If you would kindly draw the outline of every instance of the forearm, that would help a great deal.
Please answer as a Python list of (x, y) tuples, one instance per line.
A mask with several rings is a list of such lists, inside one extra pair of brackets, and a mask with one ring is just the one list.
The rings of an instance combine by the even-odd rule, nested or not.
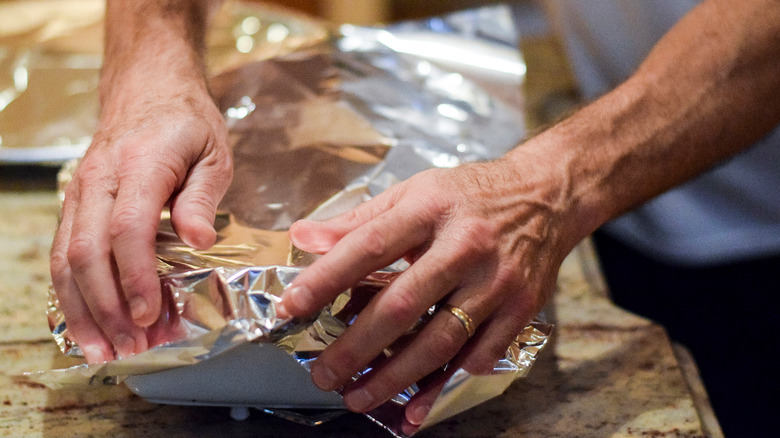
[(154, 96), (159, 91), (167, 90), (176, 83), (186, 83), (206, 90), (206, 73), (203, 59), (205, 50), (204, 35), (210, 19), (219, 8), (221, 0), (140, 0), (136, 1), (108, 0), (106, 10), (104, 65), (101, 73), (100, 90), (101, 104), (122, 109), (129, 99), (137, 99), (140, 94)]
[(52, 247), (51, 264), (52, 281), (70, 332), (91, 363), (142, 352), (152, 345), (169, 340), (151, 336), (145, 329), (159, 320), (163, 307), (155, 254), (155, 241), (162, 210), (169, 206), (172, 225), (183, 242), (199, 249), (209, 248), (216, 239), (213, 222), (217, 205), (231, 181), (232, 163), (224, 120), (208, 91), (203, 63), (203, 35), (208, 17), (216, 8), (216, 3), (170, 0), (109, 0), (106, 15), (106, 49), (100, 83), (101, 114), (99, 126), (66, 191), (61, 222)]
[(657, 45), (634, 75), (618, 88), (511, 153), (508, 159), (526, 159), (527, 152), (536, 153), (544, 165), (552, 166), (566, 186), (562, 189), (571, 204), (570, 209), (580, 238), (604, 222), (689, 179), (745, 148), (763, 136), (780, 121), (780, 3), (772, 1), (705, 1), (679, 22)]

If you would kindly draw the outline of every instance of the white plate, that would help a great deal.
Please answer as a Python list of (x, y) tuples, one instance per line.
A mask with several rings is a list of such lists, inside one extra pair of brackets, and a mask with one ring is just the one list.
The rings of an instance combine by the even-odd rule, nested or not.
[(247, 343), (213, 358), (196, 364), (144, 375), (138, 375), (127, 378), (125, 382), (132, 392), (152, 402), (166, 404), (219, 406), (294, 409), (345, 409), (342, 398), (338, 393), (321, 391), (311, 381), (310, 374), (288, 354), (273, 344), (261, 343)]

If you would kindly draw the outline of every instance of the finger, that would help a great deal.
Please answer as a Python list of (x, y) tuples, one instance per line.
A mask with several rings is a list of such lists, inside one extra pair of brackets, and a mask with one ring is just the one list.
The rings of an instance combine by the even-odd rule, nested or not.
[[(490, 317), (483, 322), (475, 336), (461, 349), (456, 358), (448, 369), (454, 372), (459, 367), (474, 375), (485, 375), (493, 372), (498, 361), (506, 357), (507, 349), (538, 312), (541, 302), (538, 295), (532, 294), (529, 288), (511, 291), (497, 306), (491, 307)], [(408, 433), (412, 433), (422, 424), (446, 381), (449, 377), (444, 378), (440, 377), (420, 388), (405, 408), (405, 422), (402, 428)]]
[[(370, 302), (346, 331), (322, 353), (312, 367), (312, 376), (315, 384), (323, 390), (332, 390), (346, 383), (356, 373), (364, 369), (366, 365), (412, 326), (428, 308), (461, 284), (465, 259), (459, 254), (447, 249), (448, 244), (437, 241), (424, 255)], [(452, 331), (443, 335), (446, 339), (437, 339), (438, 343), (425, 353), (428, 358), (440, 365), (449, 358), (450, 351), (460, 339), (449, 337)], [(360, 409), (355, 401), (351, 408)], [(460, 335), (467, 335), (461, 326)], [(377, 396), (387, 395), (383, 390)], [(420, 377), (416, 374), (409, 378)]]
[[(402, 350), (371, 372), (357, 380), (355, 384), (349, 386), (343, 393), (346, 406), (350, 409), (360, 412), (370, 410), (437, 370), (452, 360), (468, 340), (469, 336), (462, 322), (448, 311), (440, 309), (410, 343)], [(487, 309), (479, 310), (473, 309), (469, 311), (476, 323), (480, 322), (483, 314)], [(461, 290), (449, 299), (454, 301), (459, 293), (472, 294), (473, 290)]]
[[(516, 323), (502, 324), (491, 323), (493, 319), (485, 320), (474, 338), (468, 339), (466, 324), (443, 308), (438, 310), (434, 317), (408, 347), (343, 392), (347, 406), (354, 409), (353, 393), (358, 394), (357, 401), (363, 398), (381, 402), (393, 397), (414, 383), (421, 382), (420, 389), (406, 406), (404, 430), (414, 431), (422, 424), (443, 387), (457, 369), (462, 368), (474, 375), (488, 374), (493, 371), (496, 362), (505, 356), (507, 348), (519, 331)], [(479, 296), (479, 288), (464, 288), (455, 293), (447, 302), (482, 303), (466, 312), (476, 325), (493, 311), (496, 306), (488, 300), (468, 300), (463, 298)], [(469, 364), (470, 356), (479, 356), (479, 363), (484, 364), (477, 368)], [(361, 408), (367, 410), (375, 408), (375, 404)], [(449, 363), (446, 372), (441, 372), (443, 366)], [(459, 308), (470, 308), (464, 303)], [(368, 398), (365, 393), (372, 394)]]
[(343, 291), (357, 283), (367, 275), (394, 262), (411, 250), (425, 243), (432, 232), (429, 225), (419, 218), (406, 215), (399, 209), (394, 209), (373, 219), (345, 236), (326, 254), (303, 271), (293, 282), (283, 296), (282, 306), (291, 314), (297, 316), (308, 315), (321, 308)]
[[(360, 411), (369, 410), (446, 364), (458, 353), (469, 338), (502, 301), (501, 289), (490, 289), (496, 265), (490, 253), (476, 250), (474, 244), (453, 244), (464, 239), (469, 232), (458, 227), (439, 237), (429, 250), (410, 269), (419, 267), (422, 276), (406, 278), (412, 288), (423, 288), (421, 293), (428, 298), (422, 302), (430, 304), (437, 302), (451, 290), (455, 290), (447, 299), (447, 303), (455, 307), (453, 311), (441, 307), (411, 343), (371, 373), (363, 377), (345, 392), (345, 402), (349, 408)], [(393, 321), (380, 321), (379, 324), (393, 326)], [(354, 325), (341, 336), (348, 335), (360, 318), (359, 316)], [(376, 339), (377, 335), (367, 332), (368, 339)], [(382, 325), (368, 328), (376, 333)], [(348, 348), (357, 348), (360, 344), (353, 344)], [(366, 345), (370, 345), (367, 340), (360, 340)], [(394, 283), (386, 292), (391, 293)], [(403, 273), (397, 281), (405, 278)], [(426, 289), (439, 292), (425, 292)], [(406, 290), (407, 301), (410, 295)]]
[(156, 245), (156, 236), (163, 207), (169, 198), (176, 184), (175, 175), (156, 168), (153, 164), (135, 168), (134, 173), (123, 174), (110, 216), (110, 243), (119, 276), (119, 283), (134, 323), (143, 327), (153, 324), (159, 316), (161, 303), (161, 290), (157, 272)]
[(67, 257), (68, 244), (71, 234), (72, 218), (76, 210), (78, 194), (77, 185), (74, 181), (68, 188), (68, 193), (64, 201), (62, 211), (62, 219), (55, 235), (50, 256), (50, 263), (52, 286), (57, 297), (59, 308), (66, 317), (66, 322), (71, 338), (77, 343), (84, 354), (88, 362), (93, 363), (107, 361), (113, 359), (114, 355), (112, 346), (93, 319), (73, 277)]
[(459, 359), (464, 369), (472, 374), (481, 375), (491, 373), (497, 361), (505, 357), (508, 346), (511, 344), (538, 312), (534, 306), (520, 306), (500, 305), (489, 320), (485, 321), (479, 332), (469, 344), (461, 353)]
[(517, 324), (496, 324), (495, 319), (491, 318), (483, 322), (479, 332), (464, 345), (449, 365), (445, 373), (438, 374), (424, 385), (420, 385), (419, 390), (405, 406), (405, 419), (402, 429), (408, 434), (413, 433), (422, 425), (444, 386), (458, 369), (462, 368), (474, 375), (487, 375), (493, 371), (497, 362), (506, 356), (507, 348), (523, 328), (515, 328)]
[[(299, 220), (292, 224), (289, 230), (289, 236), (293, 245), (305, 251), (316, 254), (323, 254), (329, 251), (349, 232), (388, 210), (394, 204), (394, 198), (391, 194), (396, 187), (392, 187), (380, 195), (334, 218), (324, 221)], [(305, 286), (299, 286), (295, 283), (283, 294), (283, 301), (276, 305), (277, 314), (282, 318), (288, 318), (292, 316), (286, 307), (291, 301), (290, 295), (304, 295), (291, 299), (301, 300), (302, 304), (294, 308), (297, 315), (303, 315), (309, 311), (301, 310), (301, 305), (315, 310), (314, 305), (306, 304), (310, 296), (309, 290)]]
[(405, 407), (405, 414), (401, 429), (408, 435), (413, 434), (422, 424), (428, 415), (432, 406), (443, 388), (459, 367), (455, 362), (442, 371), (437, 373), (431, 378), (419, 385), (419, 390), (409, 401)]
[[(462, 368), (474, 375), (484, 375), (492, 372), (497, 361), (505, 357), (508, 347), (525, 325), (525, 317), (523, 313), (508, 312), (500, 309), (505, 308), (500, 302), (484, 300), (485, 293), (479, 293), (491, 287), (480, 282), (471, 287), (473, 292), (461, 291), (460, 296), (453, 297), (450, 301), (465, 302), (461, 307), (472, 309), (482, 307), (487, 310), (481, 315), (490, 315), (481, 324), (475, 335), (463, 346), (447, 369), (448, 373), (443, 373), (420, 387), (418, 391), (405, 407), (405, 419), (404, 430), (414, 431), (422, 424), (443, 387), (457, 369)], [(468, 295), (476, 299), (469, 300)], [(466, 313), (470, 316), (473, 311)], [(531, 315), (532, 311), (524, 314)]]
[(112, 344), (119, 355), (126, 356), (146, 349), (146, 340), (142, 331), (135, 325), (130, 317), (128, 306), (119, 290), (112, 261), (109, 232), (109, 222), (114, 202), (109, 181), (102, 180), (79, 184), (81, 195), (73, 220), (67, 256), (74, 278), (94, 320)]
[(71, 278), (66, 282), (60, 281), (53, 284), (59, 300), (61, 310), (65, 316), (67, 329), (72, 335), (72, 339), (80, 348), (88, 363), (96, 363), (109, 361), (115, 359), (114, 348), (111, 343), (94, 320), (85, 302), (81, 297), (77, 284)]
[(178, 236), (188, 245), (201, 250), (211, 247), (216, 239), (216, 233), (213, 225), (218, 205), (228, 188), (232, 179), (233, 170), (230, 155), (225, 153), (197, 164), (192, 170), (185, 181), (182, 189), (172, 202), (171, 209), (171, 222)]
[(401, 187), (393, 186), (376, 197), (359, 205), (352, 210), (325, 221), (299, 220), (292, 224), (289, 231), (292, 243), (297, 247), (305, 251), (318, 254), (323, 254), (331, 250), (340, 239), (353, 230), (361, 226), (387, 211), (395, 204), (396, 193)]
[(351, 230), (339, 225), (334, 226), (331, 222), (321, 222), (306, 220), (298, 220), (292, 224), (289, 230), (289, 236), (292, 243), (298, 248), (310, 253), (319, 254), (323, 254), (331, 250), (340, 239)]

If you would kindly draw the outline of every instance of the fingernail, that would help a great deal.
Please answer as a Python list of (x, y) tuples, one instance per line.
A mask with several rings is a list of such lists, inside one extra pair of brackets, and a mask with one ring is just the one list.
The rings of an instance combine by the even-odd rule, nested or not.
[(80, 345), (81, 350), (89, 363), (96, 363), (109, 361), (113, 358), (111, 354), (103, 349), (99, 347), (92, 345)]
[(373, 404), (375, 399), (372, 394), (365, 389), (366, 388), (362, 388), (351, 392), (346, 395), (345, 399), (345, 403), (348, 407), (351, 410), (359, 412), (362, 412), (369, 409)]
[(316, 222), (311, 220), (305, 219), (299, 219), (297, 220), (293, 223), (298, 225), (297, 226), (310, 224)]
[(311, 370), (311, 374), (313, 382), (317, 387), (325, 391), (331, 391), (337, 389), (337, 378), (334, 372), (326, 365), (322, 364), (317, 365), (316, 361)]
[(280, 302), (275, 305), (276, 315), (276, 317), (280, 319), (285, 319), (290, 318), (289, 312), (287, 311), (285, 306), (284, 306), (283, 302)]
[(132, 318), (136, 321), (143, 318), (146, 313), (148, 308), (146, 300), (141, 297), (136, 297), (131, 299), (129, 304)]
[(203, 250), (212, 246), (216, 237), (216, 230), (215, 230), (212, 222), (202, 216), (194, 215), (189, 218), (191, 224), (201, 228), (198, 230), (187, 233), (183, 233), (179, 236), (185, 244), (193, 248)]
[(298, 309), (310, 307), (307, 304), (312, 302), (314, 297), (311, 291), (308, 287), (300, 285), (291, 287), (286, 293), (287, 295), (287, 301), (293, 303)]
[(196, 216), (197, 220), (201, 223), (203, 230), (199, 232), (196, 238), (197, 248), (204, 249), (210, 247), (216, 237), (216, 231), (214, 228), (214, 223), (210, 220), (201, 216)]
[(414, 408), (407, 417), (407, 420), (412, 424), (418, 426), (422, 424), (426, 417), (427, 417), (431, 407), (430, 405), (424, 404), (426, 405), (421, 405)]
[(115, 349), (117, 353), (117, 357), (121, 359), (121, 358), (128, 357), (134, 353), (135, 345), (135, 340), (130, 336), (125, 334), (121, 334), (114, 337), (113, 344)]

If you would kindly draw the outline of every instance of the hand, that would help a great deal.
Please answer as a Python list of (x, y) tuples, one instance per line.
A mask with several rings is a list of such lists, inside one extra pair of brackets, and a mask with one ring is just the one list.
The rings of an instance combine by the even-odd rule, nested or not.
[[(322, 390), (335, 390), (345, 385), (343, 393), (347, 408), (360, 412), (368, 411), (450, 362), (475, 374), (489, 373), (522, 328), (535, 316), (554, 287), (561, 261), (580, 238), (563, 232), (568, 220), (569, 209), (565, 180), (554, 166), (520, 147), (512, 160), (507, 158), (491, 163), (464, 165), (454, 169), (431, 169), (395, 186), (352, 211), (322, 223), (299, 221), (290, 228), (292, 243), (304, 250), (325, 255), (302, 272), (283, 296), (282, 310), (296, 316), (311, 314), (370, 273), (405, 257), (412, 265), (366, 306), (349, 328), (321, 354), (311, 369), (313, 382)], [(461, 322), (449, 312), (439, 311), (411, 342), (368, 374), (351, 383), (351, 378), (381, 354), (382, 350), (398, 339), (429, 307), (437, 303), (447, 303), (465, 310), (478, 328), (470, 340)], [(406, 407), (407, 428), (421, 424), (444, 381), (440, 378), (417, 394)]]
[(54, 240), (51, 256), (51, 273), (54, 287), (69, 330), (89, 362), (99, 362), (144, 351), (150, 346), (144, 330), (158, 319), (162, 303), (155, 251), (156, 233), (162, 210), (167, 204), (170, 208), (172, 225), (185, 244), (205, 250), (215, 242), (216, 234), (212, 226), (217, 205), (232, 179), (232, 165), (224, 121), (203, 84), (198, 81), (174, 78), (167, 82), (152, 75), (152, 81), (120, 81), (105, 101), (99, 129), (66, 190), (61, 221)]

